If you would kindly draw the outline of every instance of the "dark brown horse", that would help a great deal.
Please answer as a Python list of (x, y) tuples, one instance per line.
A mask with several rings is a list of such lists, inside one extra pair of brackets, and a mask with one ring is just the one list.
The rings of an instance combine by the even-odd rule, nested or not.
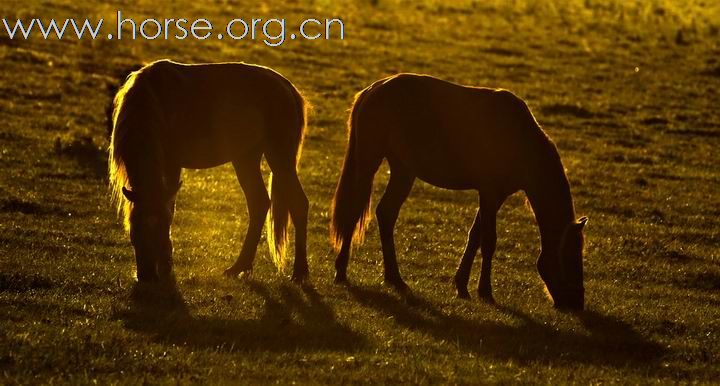
[[(308, 202), (296, 172), (306, 125), (306, 104), (297, 89), (285, 78), (269, 68), (241, 63), (186, 65), (164, 60), (152, 63), (131, 74), (116, 96), (113, 113), (109, 165), (110, 183), (113, 197), (135, 249), (138, 281), (154, 280), (172, 273), (172, 248), (170, 230), (182, 168), (202, 169), (232, 162), (240, 185), (247, 199), (249, 218), (248, 228), (238, 259), (224, 274), (232, 276), (251, 270), (265, 219), (269, 216), (267, 237), (273, 259), (279, 267), (283, 266), (289, 216), (294, 224), (296, 245), (293, 278), (300, 281), (307, 277), (306, 238)], [(263, 155), (272, 171), (270, 199), (265, 186), (260, 167)]]
[(479, 209), (469, 233), (467, 244), (455, 277), (458, 297), (469, 298), (467, 286), (473, 261), (479, 247), (483, 256), (478, 291), (482, 298), (493, 302), (491, 286), (491, 263), (496, 244), (496, 214), (506, 198), (516, 191), (523, 190), (530, 201), (541, 233), (542, 250), (537, 262), (538, 271), (557, 307), (582, 309), (584, 305), (582, 257), (584, 217), (577, 221), (568, 182), (556, 147), (539, 126), (525, 103), (509, 91), (461, 86), (428, 76), (401, 74), (378, 81), (357, 95), (349, 119), (349, 141), (342, 172), (333, 201), (331, 234), (337, 252), (335, 282), (347, 282), (347, 269), (352, 241), (361, 242), (368, 221), (373, 178), (383, 159), (387, 159), (391, 170), (389, 182), (376, 210), (383, 252), (385, 282), (399, 289), (406, 288), (398, 269), (393, 237), (393, 229), (402, 205), (410, 193), (415, 177), (439, 187), (456, 190), (476, 189), (479, 193)]

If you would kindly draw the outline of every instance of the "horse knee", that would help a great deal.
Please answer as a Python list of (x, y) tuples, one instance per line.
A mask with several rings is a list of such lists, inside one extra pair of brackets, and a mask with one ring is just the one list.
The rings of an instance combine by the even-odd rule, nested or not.
[(493, 234), (492, 236), (483, 237), (480, 247), (483, 258), (491, 259), (495, 251), (496, 247), (496, 238)]
[(483, 256), (488, 255), (489, 258), (494, 252), (496, 247), (497, 239), (497, 235), (494, 221), (487, 224), (483, 224), (480, 237), (480, 246), (481, 252)]

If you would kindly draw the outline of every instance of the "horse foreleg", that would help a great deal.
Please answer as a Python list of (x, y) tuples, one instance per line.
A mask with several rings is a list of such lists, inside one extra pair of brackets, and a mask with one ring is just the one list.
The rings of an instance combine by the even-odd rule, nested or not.
[(454, 280), (457, 291), (457, 298), (469, 299), (470, 295), (467, 289), (472, 266), (479, 247), (480, 247), (481, 219), (481, 208), (478, 208), (476, 215), (470, 230), (469, 229), (467, 243), (462, 258), (455, 275)]
[(497, 238), (496, 231), (496, 218), (498, 206), (495, 203), (487, 201), (482, 201), (481, 206), (484, 209), (482, 218), (480, 222), (481, 234), (481, 246), (482, 262), (478, 290), (479, 297), (487, 302), (494, 303), (494, 299), (492, 294), (491, 275), (491, 270), (492, 260), (496, 247), (496, 242)]
[(139, 258), (136, 253), (136, 263), (137, 271), (136, 275), (139, 282), (153, 282), (158, 280), (159, 278), (157, 271), (157, 263), (153, 260), (147, 259), (143, 259)]
[(262, 176), (260, 168), (260, 156), (244, 161), (239, 161), (233, 162), (237, 178), (245, 195), (248, 208), (249, 222), (247, 230), (242, 246), (240, 254), (235, 263), (229, 268), (225, 270), (225, 275), (231, 276), (235, 276), (243, 272), (251, 271), (267, 213), (270, 207), (270, 201)]
[(412, 188), (415, 177), (407, 171), (398, 167), (393, 168), (391, 164), (391, 175), (387, 186), (385, 192), (377, 206), (376, 211), (380, 235), (383, 254), (384, 272), (384, 279), (385, 283), (394, 287), (399, 290), (404, 291), (407, 287), (400, 275), (396, 254), (393, 232), (401, 207), (407, 198)]
[[(172, 274), (173, 269), (172, 242), (170, 241), (166, 248), (166, 253), (158, 257), (157, 256), (156, 266), (159, 277), (166, 278)], [(165, 185), (167, 188), (174, 189), (180, 185), (181, 167), (168, 166), (165, 171)], [(174, 196), (169, 204), (170, 208), (170, 223), (172, 224), (175, 212), (175, 208), (176, 196)]]

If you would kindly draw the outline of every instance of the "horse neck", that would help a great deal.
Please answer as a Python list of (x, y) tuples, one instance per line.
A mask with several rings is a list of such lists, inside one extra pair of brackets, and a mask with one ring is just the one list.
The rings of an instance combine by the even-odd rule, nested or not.
[(536, 178), (532, 179), (530, 186), (525, 190), (534, 212), (541, 236), (542, 251), (559, 251), (559, 246), (564, 232), (568, 225), (574, 222), (575, 216), (574, 208), (568, 181), (554, 145), (549, 157), (545, 157), (537, 163)]

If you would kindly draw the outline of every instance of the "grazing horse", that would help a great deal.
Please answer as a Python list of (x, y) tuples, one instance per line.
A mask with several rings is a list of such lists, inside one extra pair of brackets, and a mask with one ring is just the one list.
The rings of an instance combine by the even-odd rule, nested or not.
[(360, 243), (368, 222), (373, 179), (383, 159), (387, 159), (391, 172), (388, 184), (376, 210), (383, 254), (385, 282), (401, 290), (407, 289), (399, 273), (393, 237), (393, 231), (401, 206), (408, 196), (416, 178), (438, 187), (455, 190), (477, 190), (479, 195), (479, 207), (469, 234), (466, 247), (454, 279), (458, 297), (469, 298), (467, 287), (474, 258), (480, 247), (482, 260), (478, 291), (481, 298), (492, 302), (491, 263), (496, 245), (496, 214), (507, 197), (520, 189), (525, 192), (533, 209), (541, 235), (542, 251), (537, 261), (537, 269), (557, 308), (583, 309), (584, 305), (582, 257), (584, 217), (577, 221), (567, 178), (556, 147), (539, 126), (526, 104), (509, 91), (462, 86), (427, 76), (412, 74), (400, 74), (376, 82), (356, 95), (348, 123), (349, 140), (342, 171), (333, 200), (331, 236), (337, 254), (335, 282), (347, 282), (347, 268), (352, 242)]
[[(162, 60), (150, 64), (130, 74), (114, 99), (109, 164), (109, 173), (112, 196), (135, 250), (138, 280), (147, 281), (169, 276), (172, 272), (172, 248), (170, 230), (182, 168), (200, 169), (209, 168), (232, 162), (239, 183), (247, 199), (249, 224), (239, 256), (225, 274), (231, 276), (250, 272), (267, 214), (267, 237), (273, 259), (279, 267), (284, 266), (288, 221), (291, 217), (295, 227), (295, 254), (293, 279), (300, 282), (307, 277), (306, 240), (308, 201), (298, 178), (297, 170), (306, 124), (306, 104), (299, 92), (287, 79), (269, 68), (241, 63), (225, 63), (188, 65)], [(271, 170), (271, 195), (269, 199), (260, 168), (263, 155)]]

